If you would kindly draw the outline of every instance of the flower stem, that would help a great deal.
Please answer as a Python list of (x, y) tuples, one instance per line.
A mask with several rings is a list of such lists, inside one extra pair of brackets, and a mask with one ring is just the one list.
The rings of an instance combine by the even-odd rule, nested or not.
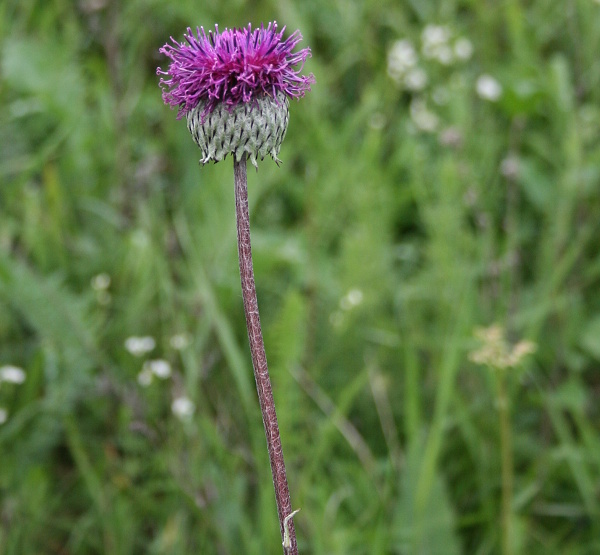
[(506, 390), (506, 381), (505, 368), (495, 369), (497, 375), (500, 436), (501, 462), (502, 490), (502, 555), (512, 555), (513, 551), (512, 546), (512, 503), (513, 481), (513, 461), (509, 404), (509, 399)]
[(239, 265), (244, 308), (254, 373), (267, 443), (273, 480), (284, 555), (298, 555), (294, 525), (291, 518), (286, 519), (292, 513), (290, 496), (274, 401), (261, 328), (255, 284), (251, 251), (250, 230), (247, 187), (246, 159), (236, 162), (234, 156), (234, 173)]

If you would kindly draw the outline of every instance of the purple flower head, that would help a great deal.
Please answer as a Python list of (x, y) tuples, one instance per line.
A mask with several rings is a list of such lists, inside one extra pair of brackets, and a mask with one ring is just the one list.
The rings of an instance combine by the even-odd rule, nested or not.
[(217, 26), (207, 34), (202, 27), (196, 29), (196, 36), (189, 27), (184, 37), (187, 43), (179, 43), (171, 37), (172, 44), (165, 44), (159, 51), (171, 60), (167, 71), (157, 68), (157, 74), (167, 76), (158, 82), (163, 90), (162, 96), (165, 104), (179, 108), (177, 119), (181, 118), (200, 104), (204, 103), (203, 118), (213, 111), (218, 104), (223, 103), (230, 109), (241, 103), (248, 103), (266, 95), (276, 100), (279, 92), (296, 99), (305, 95), (315, 81), (313, 74), (300, 75), (306, 59), (312, 55), (310, 49), (306, 48), (294, 53), (292, 51), (302, 38), (300, 32), (296, 31), (286, 39), (282, 40), (285, 27), (277, 33), (277, 24), (274, 22), (253, 31), (250, 24), (244, 29), (225, 29), (221, 34)]

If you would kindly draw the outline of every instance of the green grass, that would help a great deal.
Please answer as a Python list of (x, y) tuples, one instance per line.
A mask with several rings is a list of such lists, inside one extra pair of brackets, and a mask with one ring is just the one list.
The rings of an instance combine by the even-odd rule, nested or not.
[[(188, 26), (235, 26), (273, 20), (301, 31), (313, 54), (306, 67), (318, 80), (308, 97), (293, 104), (279, 169), (269, 159), (248, 175), (258, 296), (286, 457), (300, 551), (304, 554), (492, 555), (591, 554), (600, 552), (600, 414), (598, 410), (600, 342), (600, 3), (590, 0), (519, 2), (269, 0), (213, 2), (140, 0), (96, 2), (4, 0), (0, 12), (0, 365), (19, 365), (27, 374), (24, 384), (0, 383), (0, 405), (8, 414), (0, 429), (0, 554), (281, 554), (273, 491), (248, 350), (238, 273), (231, 160), (199, 168), (199, 153), (186, 128), (162, 102), (155, 67), (165, 63), (157, 49)], [(511, 342), (533, 340), (538, 350), (505, 374), (513, 465), (509, 543), (502, 548), (502, 446), (494, 372), (471, 362), (468, 355), (479, 347), (473, 331), (496, 323), (505, 329)], [(420, 55), (422, 29), (429, 24), (442, 24), (473, 43), (472, 57), (446, 65)], [(429, 83), (420, 94), (400, 89), (386, 71), (392, 44), (406, 37), (415, 47)], [(145, 360), (167, 359), (174, 375), (142, 387), (137, 379)], [(484, 73), (500, 81), (503, 95), (495, 102), (479, 98), (475, 82)], [(123, 346), (131, 336), (152, 336), (157, 347), (139, 358)], [(430, 131), (420, 129), (415, 98), (421, 98), (438, 120)], [(196, 404), (193, 416), (179, 420), (170, 403), (184, 394)], [(111, 279), (107, 289), (93, 289), (92, 279), (105, 272)], [(170, 340), (186, 333), (190, 343), (177, 350)]]

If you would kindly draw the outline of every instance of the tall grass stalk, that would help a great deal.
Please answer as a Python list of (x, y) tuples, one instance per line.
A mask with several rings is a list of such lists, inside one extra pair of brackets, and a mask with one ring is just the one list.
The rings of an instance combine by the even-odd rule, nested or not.
[(502, 551), (503, 555), (513, 555), (512, 543), (511, 539), (512, 535), (512, 508), (513, 486), (514, 479), (513, 468), (512, 434), (511, 432), (509, 400), (506, 389), (506, 370), (503, 368), (495, 368), (495, 373), (497, 385), (497, 396), (500, 439), (501, 465), (502, 530)]

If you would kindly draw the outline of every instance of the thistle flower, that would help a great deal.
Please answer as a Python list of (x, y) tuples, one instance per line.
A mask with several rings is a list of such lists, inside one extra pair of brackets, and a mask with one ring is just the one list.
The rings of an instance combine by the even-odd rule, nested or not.
[(250, 24), (244, 29), (226, 29), (221, 33), (216, 25), (214, 31), (205, 32), (203, 27), (197, 28), (195, 35), (189, 27), (181, 44), (171, 37), (172, 44), (165, 44), (159, 51), (171, 60), (167, 70), (157, 68), (157, 74), (165, 76), (159, 82), (165, 104), (178, 108), (177, 120), (186, 115), (189, 130), (203, 153), (201, 163), (221, 160), (231, 152), (239, 162), (245, 153), (256, 167), (258, 157), (263, 158), (268, 153), (277, 163), (279, 150), (287, 128), (289, 98), (301, 98), (315, 81), (313, 74), (301, 75), (305, 60), (312, 54), (309, 48), (291, 52), (302, 39), (300, 32), (296, 31), (283, 41), (284, 27), (279, 33), (274, 22), (253, 31)]
[[(179, 108), (177, 119), (186, 116), (189, 130), (202, 152), (201, 163), (223, 160), (230, 152), (233, 157), (239, 264), (243, 299), (252, 362), (269, 455), (284, 555), (298, 555), (297, 547), (291, 502), (274, 400), (260, 322), (251, 250), (246, 163), (248, 158), (256, 168), (258, 156), (262, 160), (267, 153), (277, 162), (280, 146), (287, 130), (289, 99), (303, 97), (315, 80), (313, 75), (300, 75), (305, 61), (311, 54), (309, 48), (291, 52), (302, 38), (298, 30), (282, 41), (284, 29), (279, 32), (274, 22), (253, 31), (250, 25), (243, 29), (226, 29), (220, 34), (217, 26), (207, 34), (201, 26), (194, 35), (189, 27), (184, 37), (187, 44), (173, 40), (159, 50), (171, 60), (167, 72), (158, 67), (157, 73), (168, 77), (160, 79), (165, 104)], [(182, 419), (191, 417), (195, 408), (189, 399), (181, 397), (173, 401), (172, 408), (175, 415)]]

